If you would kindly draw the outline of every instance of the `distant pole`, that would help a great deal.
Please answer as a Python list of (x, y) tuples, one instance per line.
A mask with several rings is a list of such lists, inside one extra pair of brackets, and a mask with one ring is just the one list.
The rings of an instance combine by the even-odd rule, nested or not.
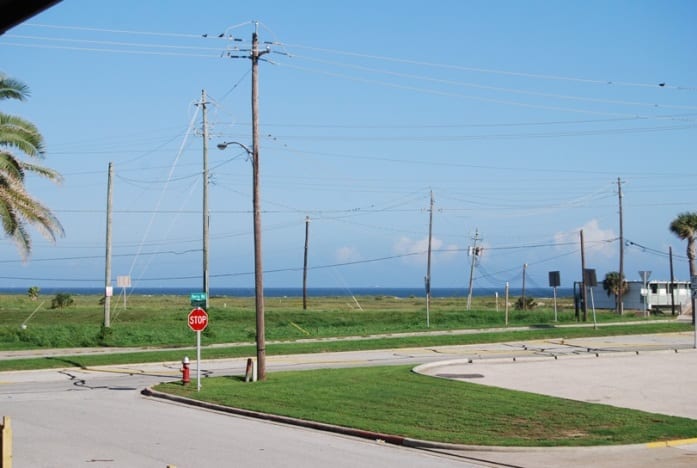
[(202, 208), (203, 218), (202, 222), (203, 228), (202, 234), (203, 238), (203, 291), (205, 294), (205, 310), (209, 311), (209, 227), (210, 221), (209, 217), (208, 196), (209, 177), (208, 162), (208, 139), (207, 116), (207, 103), (205, 90), (202, 90), (201, 98), (202, 118), (203, 158), (203, 204)]
[(650, 296), (648, 286), (648, 281), (652, 271), (643, 270), (638, 272), (641, 277), (643, 284), (643, 292), (645, 293), (643, 296), (643, 313), (644, 317), (648, 317), (648, 309), (647, 304)]
[(508, 326), (509, 308), (509, 282), (506, 282), (505, 285), (505, 325)]
[(305, 222), (305, 232), (304, 255), (303, 280), (303, 310), (307, 310), (307, 280), (308, 258), (309, 236), (309, 231), (310, 217), (306, 215)]
[(585, 263), (585, 259), (584, 240), (583, 231), (581, 228), (580, 233), (581, 254), (582, 272), (582, 299), (583, 303), (582, 310), (583, 322), (587, 321), (587, 292), (585, 280), (585, 269), (586, 271)]
[(623, 224), (623, 216), (622, 197), (623, 199), (622, 191), (621, 180), (618, 176), (617, 182), (619, 203), (619, 265), (620, 287), (619, 301), (617, 305), (619, 310), (617, 311), (619, 315), (623, 315), (623, 303), (624, 281), (624, 247)]
[(110, 328), (110, 314), (111, 296), (113, 289), (111, 289), (111, 259), (112, 237), (112, 212), (113, 190), (112, 182), (113, 174), (113, 167), (112, 162), (109, 162), (108, 169), (107, 198), (106, 234), (105, 274), (105, 290), (104, 313), (104, 319), (103, 324), (105, 328)]
[(522, 306), (523, 310), (527, 310), (526, 303), (526, 275), (527, 265), (526, 262), (523, 266), (522, 281)]
[(672, 246), (669, 246), (669, 263), (670, 267), (671, 289), (671, 308), (672, 312), (671, 315), (675, 316), (675, 298), (674, 294), (675, 284), (673, 264), (673, 259)]
[(433, 193), (431, 190), (430, 195), (429, 220), (429, 227), (427, 259), (427, 271), (425, 279), (426, 301), (426, 323), (428, 329), (430, 326), (430, 314), (431, 292), (431, 266), (432, 244), (432, 232), (433, 214), (434, 200)]
[(473, 277), (474, 271), (475, 261), (478, 255), (478, 248), (477, 243), (479, 239), (478, 229), (475, 230), (475, 236), (471, 239), (473, 239), (473, 245), (470, 251), (471, 253), (471, 260), (469, 281), (468, 294), (466, 310), (470, 310), (471, 303), (473, 291)]

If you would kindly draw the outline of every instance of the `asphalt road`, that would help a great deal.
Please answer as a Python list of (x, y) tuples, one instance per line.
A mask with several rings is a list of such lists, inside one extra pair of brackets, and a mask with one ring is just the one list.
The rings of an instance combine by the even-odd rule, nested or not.
[[(697, 441), (678, 441), (658, 446), (642, 445), (606, 448), (520, 449), (417, 450), (371, 441), (192, 408), (143, 397), (139, 390), (161, 381), (180, 378), (178, 362), (130, 366), (111, 366), (86, 370), (74, 369), (0, 373), (0, 415), (11, 416), (14, 433), (14, 467), (164, 467), (171, 463), (179, 468), (216, 466), (365, 467), (514, 466), (525, 467), (564, 466), (695, 466), (697, 459)], [(647, 410), (689, 416), (697, 404), (689, 396), (697, 386), (694, 369), (697, 364), (697, 352), (692, 350), (691, 333), (631, 337), (520, 342), (489, 345), (460, 346), (268, 357), (268, 371), (345, 366), (431, 363), (426, 369), (452, 378), (479, 373), (478, 383), (516, 388), (536, 381), (537, 387), (528, 390), (552, 394), (568, 380), (568, 387), (578, 392), (560, 396), (644, 409), (641, 402), (675, 401), (679, 410), (655, 408)], [(204, 375), (242, 375), (245, 361), (240, 359), (201, 362)], [(607, 382), (614, 373), (630, 392)], [(622, 395), (645, 395), (630, 405)], [(671, 381), (669, 386), (654, 385), (653, 381)], [(580, 385), (571, 380), (574, 375), (581, 379)], [(632, 379), (643, 377), (639, 384)]]

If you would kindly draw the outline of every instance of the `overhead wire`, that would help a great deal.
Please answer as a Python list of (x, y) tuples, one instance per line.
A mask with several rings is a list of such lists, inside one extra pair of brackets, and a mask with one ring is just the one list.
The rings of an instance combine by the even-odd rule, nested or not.
[(697, 90), (697, 88), (691, 87), (679, 86), (663, 83), (637, 83), (621, 81), (616, 81), (608, 79), (592, 79), (577, 77), (558, 75), (533, 73), (513, 71), (482, 68), (415, 60), (411, 59), (404, 59), (379, 55), (344, 51), (333, 49), (310, 46), (306, 46), (298, 44), (284, 44), (288, 47), (300, 48), (328, 53), (335, 55), (343, 55), (347, 56), (372, 59), (383, 62), (389, 62), (423, 66), (431, 68), (441, 68), (445, 69), (480, 73), (522, 77), (547, 80), (576, 82), (608, 86), (620, 86), (650, 88), (657, 88), (681, 90)]
[[(305, 45), (281, 42), (277, 40), (269, 43), (281, 47), (302, 49), (343, 56), (376, 60), (382, 62), (388, 62), (451, 70), (519, 77), (542, 80), (563, 81), (618, 87), (632, 87), (670, 89), (683, 91), (688, 90), (697, 90), (695, 87), (681, 86), (668, 83), (646, 83), (622, 81), (607, 79), (597, 79), (560, 75), (536, 73), (448, 64), (387, 56)], [(146, 31), (126, 30), (50, 24), (29, 22), (22, 26), (52, 29), (72, 30), (131, 35), (140, 35), (197, 39), (207, 38), (228, 40), (228, 31), (254, 24), (254, 21), (247, 21), (226, 28), (225, 32), (219, 36), (189, 33), (173, 33), (157, 31)], [(274, 33), (263, 23), (257, 22), (270, 32)]]
[(404, 78), (452, 86), (463, 87), (467, 87), (484, 90), (526, 95), (540, 97), (596, 103), (657, 108), (669, 108), (691, 110), (696, 110), (697, 106), (691, 106), (642, 102), (595, 98), (527, 90), (521, 89), (501, 87), (461, 81), (423, 76), (414, 74), (397, 72), (393, 71), (320, 59), (304, 56), (299, 56), (295, 54), (291, 56), (295, 59), (299, 58), (305, 60), (317, 63), (373, 73), (381, 74), (400, 78)]
[[(176, 156), (168, 173), (168, 177), (171, 177), (188, 139), (189, 136), (194, 127), (194, 122), (198, 115), (198, 107), (193, 114), (188, 126), (189, 130), (181, 143), (179, 151)], [(154, 213), (150, 218), (143, 235), (141, 242), (147, 238), (154, 224), (155, 218)], [(168, 183), (163, 188), (160, 196), (155, 206), (158, 210), (163, 201)], [(137, 254), (129, 269), (129, 275), (132, 275), (138, 255)], [(142, 249), (142, 243), (138, 250), (139, 253)]]

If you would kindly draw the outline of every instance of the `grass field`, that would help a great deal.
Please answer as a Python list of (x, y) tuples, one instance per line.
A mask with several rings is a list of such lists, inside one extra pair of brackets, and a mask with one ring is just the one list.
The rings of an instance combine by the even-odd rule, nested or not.
[[(200, 395), (176, 383), (162, 385), (161, 390), (233, 406), (420, 439), (469, 444), (496, 445), (585, 445), (630, 443), (697, 436), (697, 421), (587, 404), (415, 375), (402, 366), (281, 373), (271, 373), (266, 381), (249, 385), (230, 377), (207, 379)], [(659, 323), (650, 323), (638, 312), (619, 317), (608, 311), (597, 311), (598, 328), (560, 325), (578, 325), (571, 301), (562, 299), (558, 304), (559, 323), (555, 323), (551, 300), (545, 300), (537, 309), (525, 311), (506, 310), (492, 298), (475, 298), (469, 311), (464, 298), (433, 299), (430, 315), (430, 328), (426, 327), (423, 298), (361, 297), (354, 301), (344, 297), (311, 298), (309, 310), (303, 310), (301, 298), (271, 298), (266, 301), (267, 355), (466, 344), (565, 337), (601, 336), (690, 330), (690, 325), (665, 318)], [(33, 301), (23, 296), (0, 296), (0, 349), (9, 350), (61, 347), (154, 347), (151, 351), (105, 354), (0, 360), (0, 370), (77, 367), (146, 362), (179, 361), (184, 354), (192, 355), (195, 336), (185, 322), (191, 307), (186, 297), (162, 296), (131, 296), (126, 307), (114, 303), (110, 330), (103, 329), (103, 307), (96, 296), (74, 296), (74, 305), (61, 309), (49, 309), (50, 298)], [(213, 298), (209, 309), (210, 323), (203, 335), (203, 360), (254, 356), (255, 321), (254, 298)], [(395, 333), (477, 328), (478, 333), (389, 337)], [(494, 331), (490, 328), (529, 326), (525, 331)], [(368, 337), (360, 340), (320, 340), (332, 337)], [(229, 346), (205, 347), (215, 343)]]
[[(430, 310), (430, 328), (426, 327), (425, 303), (423, 298), (399, 298), (380, 296), (368, 296), (359, 298), (335, 297), (310, 298), (308, 310), (302, 310), (302, 298), (267, 298), (265, 305), (266, 340), (290, 341), (299, 339), (356, 336), (437, 330), (484, 328), (523, 325), (549, 326), (555, 324), (552, 299), (538, 299), (540, 305), (533, 310), (521, 311), (510, 308), (507, 315), (502, 299), (497, 305), (494, 297), (474, 298), (471, 309), (467, 311), (465, 298), (434, 298)], [(74, 304), (65, 308), (51, 309), (51, 297), (41, 297), (34, 301), (23, 295), (0, 295), (0, 350), (68, 347), (186, 346), (192, 343), (192, 333), (185, 321), (191, 307), (187, 296), (129, 296), (126, 306), (115, 299), (112, 303), (110, 329), (103, 329), (104, 312), (98, 296), (73, 296)], [(254, 298), (216, 297), (210, 299), (209, 325), (202, 334), (206, 344), (253, 342), (256, 334)], [(597, 311), (597, 319), (600, 324), (618, 321), (633, 322), (645, 320), (640, 313), (632, 312), (620, 317), (609, 311)], [(567, 298), (558, 301), (558, 324), (577, 324), (572, 301)]]
[(157, 390), (224, 405), (416, 439), (461, 444), (515, 446), (577, 446), (627, 444), (697, 437), (697, 420), (648, 413), (609, 406), (582, 402), (429, 377), (412, 373), (410, 365), (348, 369), (333, 369), (271, 373), (265, 382), (247, 383), (236, 377), (223, 377), (206, 379), (199, 394), (194, 383), (190, 386), (173, 383), (158, 385)]

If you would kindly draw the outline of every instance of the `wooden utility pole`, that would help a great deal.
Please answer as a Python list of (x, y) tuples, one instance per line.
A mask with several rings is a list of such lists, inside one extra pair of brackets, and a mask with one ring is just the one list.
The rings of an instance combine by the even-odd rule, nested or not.
[(587, 321), (587, 292), (585, 279), (586, 277), (585, 270), (586, 272), (585, 260), (584, 241), (583, 230), (580, 230), (581, 257), (582, 269), (582, 297), (583, 305), (582, 309), (583, 321)]
[(427, 271), (425, 279), (426, 303), (426, 322), (427, 328), (430, 328), (430, 314), (431, 292), (431, 266), (432, 244), (432, 232), (433, 214), (434, 200), (433, 193), (431, 190), (430, 195), (429, 218), (428, 252), (427, 250)]
[(107, 197), (106, 218), (106, 242), (105, 265), (105, 290), (104, 313), (104, 318), (103, 325), (106, 329), (110, 327), (110, 313), (111, 297), (113, 290), (111, 283), (111, 271), (112, 225), (112, 212), (113, 190), (112, 184), (113, 172), (113, 167), (112, 162), (109, 162), (108, 169)]
[(473, 239), (473, 245), (470, 251), (471, 255), (470, 275), (469, 278), (468, 294), (466, 310), (470, 310), (473, 290), (473, 278), (475, 262), (479, 254), (479, 248), (477, 245), (478, 239), (479, 241), (478, 229), (475, 230), (475, 236), (471, 239)]
[(305, 222), (305, 233), (304, 256), (303, 279), (303, 310), (307, 310), (307, 280), (308, 258), (309, 236), (309, 231), (310, 217), (306, 215)]
[(674, 292), (675, 286), (674, 274), (673, 263), (673, 259), (672, 246), (669, 246), (669, 264), (670, 268), (671, 288), (671, 315), (675, 316), (675, 296)]
[(263, 276), (261, 219), (259, 174), (260, 168), (258, 98), (258, 62), (260, 57), (269, 52), (268, 49), (260, 52), (258, 48), (258, 22), (252, 37), (251, 61), (252, 65), (252, 88), (251, 93), (252, 115), (252, 137), (253, 196), (254, 244), (255, 270), (255, 293), (256, 327), (257, 367), (258, 380), (263, 381), (266, 377), (265, 359), (266, 355), (265, 344), (265, 330)]
[(625, 284), (624, 277), (624, 247), (623, 224), (622, 190), (621, 179), (618, 177), (617, 181), (619, 205), (619, 269), (620, 291), (617, 311), (619, 315), (623, 315), (623, 307), (624, 285)]
[(203, 291), (205, 295), (205, 310), (208, 311), (209, 307), (209, 225), (210, 221), (209, 217), (208, 196), (209, 179), (208, 158), (208, 136), (207, 113), (207, 103), (205, 90), (202, 90), (201, 98), (202, 118), (203, 157), (203, 204), (202, 208), (203, 218), (202, 222), (203, 252), (203, 268), (202, 272), (203, 280)]
[(526, 262), (523, 266), (522, 277), (522, 309), (525, 310), (527, 309), (526, 296), (526, 276), (527, 264)]

